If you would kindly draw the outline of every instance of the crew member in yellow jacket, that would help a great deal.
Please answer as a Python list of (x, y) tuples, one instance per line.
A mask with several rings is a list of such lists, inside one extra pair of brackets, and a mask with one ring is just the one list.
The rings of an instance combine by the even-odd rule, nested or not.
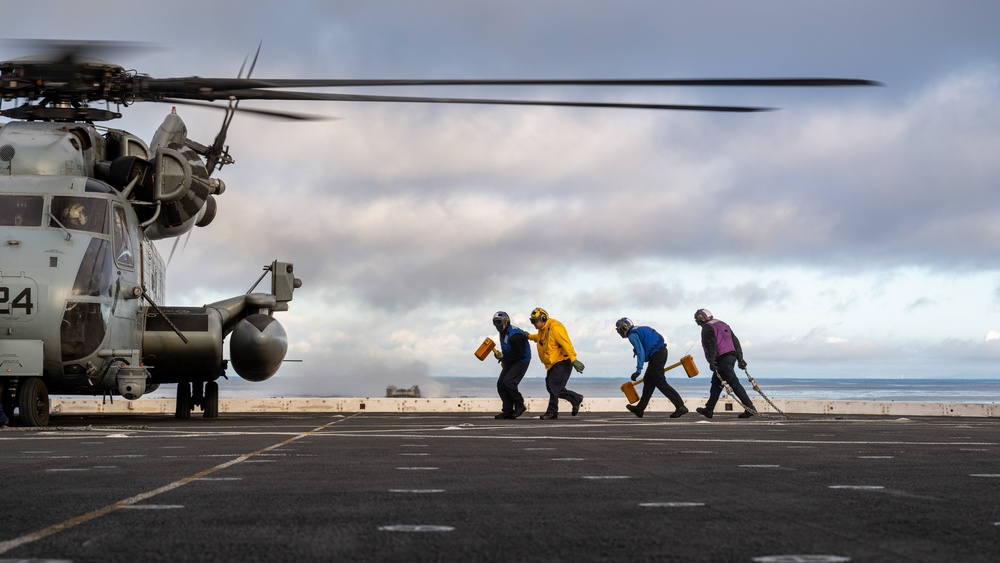
[(585, 365), (578, 360), (574, 349), (563, 324), (557, 320), (549, 318), (547, 312), (541, 308), (535, 308), (531, 313), (529, 320), (539, 332), (527, 335), (529, 340), (536, 342), (539, 359), (546, 366), (546, 388), (549, 394), (549, 402), (546, 412), (539, 417), (544, 420), (556, 419), (558, 415), (558, 399), (563, 398), (571, 403), (573, 416), (577, 415), (583, 399), (582, 395), (566, 388), (573, 368), (582, 373)]

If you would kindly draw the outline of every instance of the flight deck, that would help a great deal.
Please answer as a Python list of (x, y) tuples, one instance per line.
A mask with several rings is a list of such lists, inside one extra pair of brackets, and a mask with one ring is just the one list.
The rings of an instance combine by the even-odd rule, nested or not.
[(517, 420), (497, 420), (485, 413), (235, 413), (179, 421), (168, 415), (53, 415), (48, 428), (1, 428), (3, 507), (0, 513), (0, 560), (111, 561), (711, 561), (716, 562), (995, 561), (1000, 549), (1000, 422), (994, 418), (800, 415), (737, 420), (735, 413), (718, 413), (710, 420), (691, 413), (676, 420), (656, 412), (639, 419), (629, 413), (586, 412), (545, 422), (530, 413)]

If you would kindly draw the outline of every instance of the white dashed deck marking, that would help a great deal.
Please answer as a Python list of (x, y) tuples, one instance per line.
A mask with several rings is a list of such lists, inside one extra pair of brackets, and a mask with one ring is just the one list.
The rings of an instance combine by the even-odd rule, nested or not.
[(835, 489), (862, 490), (881, 490), (885, 488), (884, 486), (864, 485), (832, 485), (828, 488)]
[(449, 526), (427, 525), (391, 525), (387, 526), (381, 526), (377, 529), (381, 531), (400, 532), (449, 532), (454, 530), (456, 528)]
[(751, 560), (756, 563), (843, 563), (851, 561), (850, 557), (835, 555), (821, 555), (800, 554), (796, 555), (775, 555), (755, 557)]

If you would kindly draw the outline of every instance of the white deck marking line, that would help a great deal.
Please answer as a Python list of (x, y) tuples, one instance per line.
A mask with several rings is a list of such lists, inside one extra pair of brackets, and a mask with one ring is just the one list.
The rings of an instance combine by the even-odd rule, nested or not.
[[(635, 438), (627, 436), (563, 436), (546, 435), (533, 437), (533, 441), (551, 440), (590, 441), (643, 442), (676, 443), (769, 444), (847, 445), (888, 446), (910, 445), (925, 446), (998, 446), (1000, 442), (935, 442), (899, 441), (799, 440), (719, 438), (708, 439), (700, 438)], [(352, 431), (325, 432), (321, 437), (334, 438), (419, 438), (427, 440), (508, 440), (512, 442), (524, 438), (522, 436), (451, 434), (445, 435), (425, 434), (417, 436), (409, 433), (399, 433), (403, 430), (393, 431)], [(413, 432), (423, 432), (414, 428)]]
[(698, 507), (705, 506), (705, 503), (697, 502), (646, 502), (644, 503), (639, 503), (639, 506), (644, 507), (665, 507), (669, 508), (694, 507)]
[(885, 488), (884, 486), (864, 485), (830, 485), (829, 488), (834, 489), (862, 490), (881, 490)]
[(382, 531), (399, 532), (447, 532), (454, 531), (456, 528), (449, 526), (427, 525), (389, 525), (385, 526), (379, 526), (378, 530)]
[(361, 414), (355, 413), (348, 417), (336, 420), (287, 439), (281, 442), (247, 454), (241, 454), (236, 458), (211, 468), (207, 469), (165, 485), (61, 522), (40, 530), (35, 531), (10, 540), (0, 542), (0, 555), (20, 546), (31, 543), (101, 517), (121, 509), (130, 507), (140, 502), (180, 487), (261, 454), (288, 444), (309, 436), (317, 432)]
[(845, 563), (851, 561), (850, 557), (835, 555), (827, 555), (823, 554), (819, 555), (811, 554), (791, 554), (789, 555), (779, 555), (755, 557), (751, 560), (755, 563)]

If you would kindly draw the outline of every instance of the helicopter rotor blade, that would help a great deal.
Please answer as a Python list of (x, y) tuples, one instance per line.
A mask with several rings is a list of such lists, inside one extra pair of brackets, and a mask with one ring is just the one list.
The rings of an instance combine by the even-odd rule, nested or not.
[(584, 80), (568, 79), (324, 79), (320, 80), (304, 79), (249, 79), (185, 77), (181, 78), (148, 79), (149, 92), (175, 96), (180, 93), (198, 94), (207, 92), (267, 88), (355, 87), (412, 86), (587, 86), (620, 87), (833, 87), (882, 86), (879, 82), (862, 79), (820, 78), (713, 78), (691, 79), (588, 79)]
[(751, 112), (768, 111), (775, 108), (738, 106), (558, 101), (397, 96), (287, 91), (281, 88), (338, 87), (427, 86), (579, 86), (602, 87), (824, 87), (879, 86), (878, 82), (861, 79), (819, 78), (718, 78), (696, 79), (593, 79), (587, 80), (551, 79), (394, 79), (384, 80), (362, 79), (337, 79), (315, 80), (291, 79), (244, 79), (185, 77), (187, 78), (146, 79), (141, 86), (155, 99), (160, 96), (210, 101), (223, 99), (296, 100), (367, 102), (469, 104), (590, 107), (729, 112)]
[(320, 93), (249, 90), (228, 92), (221, 99), (235, 98), (249, 100), (278, 100), (368, 102), (461, 104), (494, 105), (537, 106), (572, 107), (612, 108), (730, 112), (752, 112), (769, 111), (775, 108), (757, 107), (701, 105), (599, 102), (550, 101), (536, 100), (486, 99), (463, 98), (419, 97)]
[[(234, 110), (243, 113), (247, 113), (280, 120), (301, 121), (331, 121), (343, 119), (339, 117), (316, 115), (290, 112), (252, 108), (242, 106)], [(172, 98), (162, 98), (164, 99), (152, 100), (154, 102), (193, 106), (207, 108), (215, 110), (228, 111), (229, 107), (215, 104), (209, 102)]]
[[(319, 92), (305, 91), (301, 89), (323, 88), (452, 86), (511, 87), (630, 87), (835, 87), (880, 86), (879, 82), (861, 79), (812, 77), (786, 78), (594, 79), (269, 79), (251, 78), (260, 53), (260, 44), (252, 60), (244, 59), (238, 78), (207, 78), (195, 76), (168, 78), (157, 78), (83, 55), (101, 51), (146, 48), (145, 44), (105, 41), (42, 41), (35, 44), (49, 51), (50, 55), (25, 57), (0, 62), (0, 95), (4, 100), (23, 99), (29, 102), (19, 107), (0, 111), (5, 117), (58, 121), (99, 121), (120, 118), (119, 112), (90, 105), (99, 101), (128, 106), (136, 102), (165, 102), (177, 104), (203, 105), (194, 102), (226, 101), (228, 114), (218, 139), (223, 142), (229, 123), (242, 100), (277, 100), (498, 105), (730, 112), (761, 112), (775, 108), (749, 106), (587, 101), (515, 99), (507, 97), (453, 97)], [(284, 119), (305, 120), (314, 118), (288, 112), (251, 109), (248, 113)], [(241, 76), (249, 63), (246, 78)]]
[(116, 55), (127, 52), (132, 53), (139, 51), (149, 51), (160, 50), (159, 46), (144, 42), (104, 40), (58, 40), (9, 38), (0, 40), (0, 45), (4, 45), (21, 50), (29, 49), (37, 53), (44, 53), (61, 63), (74, 63), (83, 58)]

